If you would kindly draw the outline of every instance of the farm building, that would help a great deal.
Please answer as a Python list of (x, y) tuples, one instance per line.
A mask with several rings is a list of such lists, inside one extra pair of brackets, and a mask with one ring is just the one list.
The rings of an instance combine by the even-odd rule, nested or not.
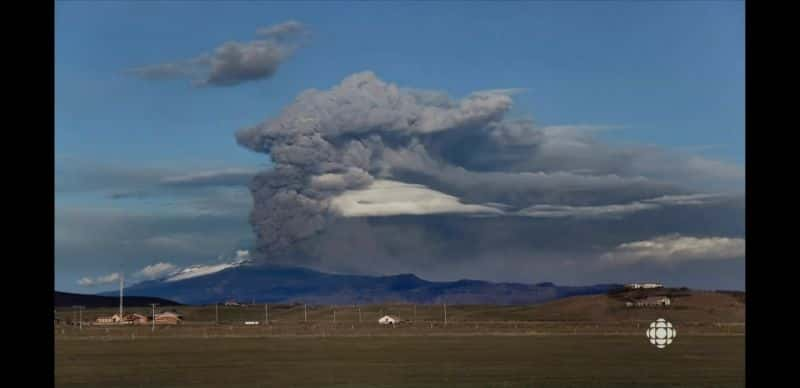
[(400, 322), (400, 319), (396, 317), (388, 315), (384, 316), (378, 320), (379, 324), (386, 325), (391, 324), (393, 325)]
[(129, 314), (124, 317), (123, 319), (123, 323), (128, 324), (147, 324), (149, 320), (148, 317), (140, 314), (132, 313), (134, 314)]
[(670, 306), (671, 302), (670, 298), (665, 296), (657, 296), (655, 297), (649, 297), (641, 299), (634, 301), (630, 301), (626, 302), (626, 307), (633, 307), (662, 306)]
[(234, 300), (229, 300), (224, 303), (225, 306), (242, 306), (242, 304)]
[(164, 312), (155, 315), (155, 324), (171, 324), (173, 325), (182, 323), (182, 316), (174, 312)]
[(115, 314), (111, 316), (103, 316), (99, 317), (95, 320), (95, 324), (103, 325), (106, 324), (116, 324), (121, 322), (122, 320), (119, 314)]
[(630, 289), (648, 289), (663, 288), (663, 284), (657, 283), (631, 283), (625, 285), (625, 288)]

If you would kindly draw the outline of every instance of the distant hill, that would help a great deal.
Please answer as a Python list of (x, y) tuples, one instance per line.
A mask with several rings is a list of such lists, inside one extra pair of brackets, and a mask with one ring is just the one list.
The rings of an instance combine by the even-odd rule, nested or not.
[[(88, 308), (109, 307), (115, 307), (119, 305), (119, 297), (68, 293), (64, 292), (54, 291), (54, 303), (55, 307), (68, 307), (76, 305), (81, 305)], [(124, 296), (124, 305), (132, 307), (150, 306), (153, 302), (163, 306), (182, 305), (174, 301), (156, 297), (138, 296)]]
[[(376, 276), (332, 274), (299, 267), (245, 264), (198, 276), (147, 281), (129, 286), (127, 292), (138, 295), (166, 298), (186, 304), (210, 304), (232, 299), (242, 302), (272, 303), (357, 304), (391, 303), (395, 302), (469, 304), (534, 304), (576, 295), (602, 294), (622, 286), (613, 284), (604, 284), (585, 286), (558, 286), (551, 283), (528, 284), (516, 283), (497, 283), (475, 280), (464, 280), (445, 282), (428, 281), (411, 274)], [(113, 296), (114, 292), (100, 294)]]
[[(744, 322), (746, 306), (744, 302), (743, 293), (686, 290), (688, 289), (656, 289), (654, 290), (640, 290), (602, 295), (578, 296), (561, 299), (536, 306), (531, 312), (540, 320), (569, 321), (616, 321), (653, 320), (659, 318), (683, 322)], [(655, 295), (667, 295), (671, 301), (670, 307), (625, 307), (626, 300)]]

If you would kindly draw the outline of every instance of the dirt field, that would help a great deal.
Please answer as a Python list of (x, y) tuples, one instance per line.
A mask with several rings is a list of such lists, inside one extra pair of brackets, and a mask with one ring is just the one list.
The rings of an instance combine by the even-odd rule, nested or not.
[(537, 336), (427, 336), (212, 338), (168, 338), (101, 340), (56, 340), (55, 351), (56, 387), (100, 386), (107, 387), (394, 387), (613, 387), (637, 386), (734, 387), (744, 386), (744, 336), (682, 336), (666, 349), (658, 350), (642, 336), (541, 335)]

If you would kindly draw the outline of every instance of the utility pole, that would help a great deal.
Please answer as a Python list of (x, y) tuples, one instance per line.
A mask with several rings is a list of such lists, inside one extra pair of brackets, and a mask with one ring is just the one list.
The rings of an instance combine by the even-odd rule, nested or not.
[(362, 322), (361, 309), (359, 305), (358, 310), (358, 318), (360, 324)]
[(265, 324), (269, 324), (269, 308), (268, 304), (265, 304)]
[(307, 322), (307, 304), (304, 304), (304, 322)]
[(73, 323), (75, 319), (75, 309), (79, 310), (78, 311), (78, 316), (79, 330), (82, 330), (82, 310), (86, 307), (82, 305), (73, 305)]
[(151, 304), (152, 308), (152, 323), (151, 332), (154, 332), (155, 328), (155, 323), (156, 319), (155, 308), (158, 304)]
[(217, 325), (219, 324), (218, 313), (218, 303), (219, 302), (215, 303), (215, 324)]
[(447, 322), (447, 316), (446, 303), (443, 304), (444, 312), (444, 323), (446, 326)]
[(119, 313), (120, 321), (123, 317), (123, 299), (124, 279), (124, 273), (121, 273), (120, 278), (120, 298)]
[(417, 314), (416, 313), (416, 306), (414, 303), (413, 308), (413, 320), (416, 321)]

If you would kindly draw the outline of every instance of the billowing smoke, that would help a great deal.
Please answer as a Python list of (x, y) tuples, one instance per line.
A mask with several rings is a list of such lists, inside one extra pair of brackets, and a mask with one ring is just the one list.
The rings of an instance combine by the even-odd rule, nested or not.
[(126, 73), (148, 80), (168, 80), (186, 78), (192, 79), (195, 86), (228, 87), (272, 77), (283, 62), (287, 60), (308, 36), (309, 32), (304, 24), (292, 20), (257, 30), (258, 39), (244, 42), (228, 41), (209, 52), (189, 59), (143, 66), (127, 70)]
[(452, 101), (427, 93), (401, 89), (379, 79), (370, 71), (349, 76), (339, 85), (328, 91), (309, 90), (303, 93), (276, 118), (237, 133), (237, 142), (253, 150), (269, 154), (275, 168), (257, 175), (250, 186), (254, 200), (251, 222), (257, 235), (261, 252), (268, 255), (282, 251), (298, 241), (309, 237), (320, 231), (338, 212), (330, 207), (330, 199), (346, 191), (366, 188), (378, 178), (389, 178), (392, 174), (393, 161), (425, 165), (436, 162), (426, 152), (419, 138), (438, 132), (467, 127), (480, 128), (499, 120), (511, 107), (512, 100), (507, 91), (490, 91), (475, 93), (459, 101)]
[(596, 127), (574, 126), (535, 127), (531, 120), (508, 120), (514, 88), (475, 92), (457, 101), (439, 92), (402, 88), (381, 80), (369, 71), (350, 75), (330, 90), (306, 90), (276, 117), (236, 133), (238, 143), (254, 151), (269, 154), (274, 168), (256, 175), (250, 186), (254, 204), (250, 220), (256, 234), (261, 258), (281, 257), (299, 242), (314, 237), (339, 217), (364, 217), (454, 215), (475, 218), (511, 216), (517, 219), (617, 217), (682, 204), (665, 198), (694, 198), (698, 201), (711, 201), (713, 197), (684, 197), (698, 191), (676, 182), (740, 179), (727, 164), (723, 170), (697, 169), (698, 163), (677, 158), (665, 151), (639, 147), (615, 148), (600, 143), (589, 134)]

